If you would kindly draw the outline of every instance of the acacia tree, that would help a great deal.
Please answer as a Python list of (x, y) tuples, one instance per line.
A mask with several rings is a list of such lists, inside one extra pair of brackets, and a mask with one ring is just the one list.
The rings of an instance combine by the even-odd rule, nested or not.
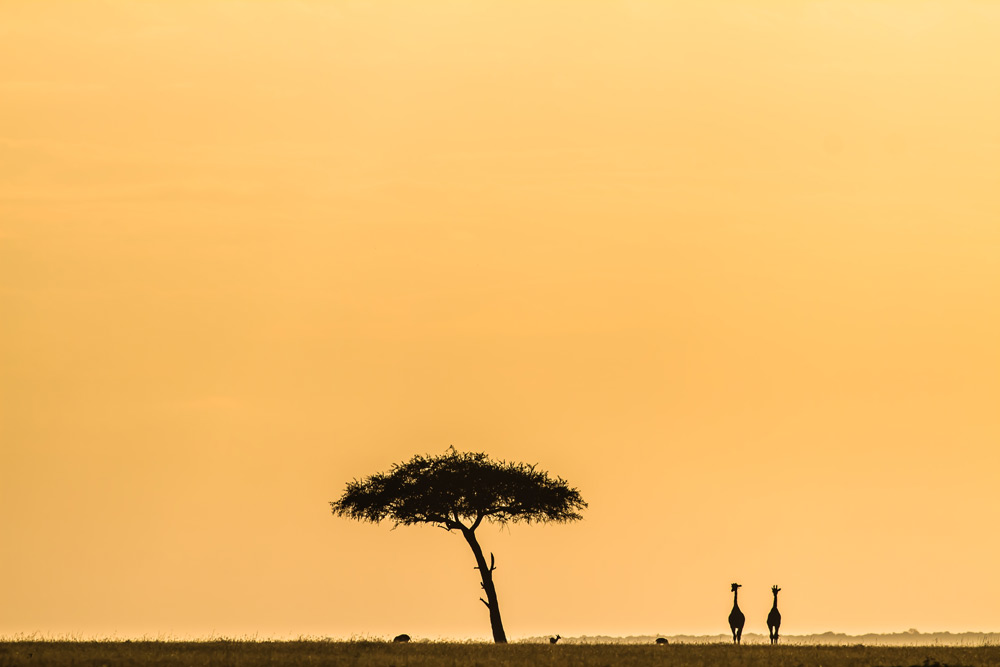
[(480, 598), (489, 611), (493, 635), (495, 643), (506, 643), (493, 577), (496, 562), (491, 552), (488, 566), (475, 532), (485, 520), (502, 526), (510, 523), (567, 522), (581, 519), (580, 511), (587, 506), (577, 489), (569, 487), (566, 481), (537, 469), (536, 465), (491, 460), (485, 453), (459, 452), (450, 448), (446, 454), (437, 456), (415, 456), (408, 462), (393, 465), (390, 471), (351, 481), (340, 499), (330, 503), (334, 515), (375, 523), (390, 519), (395, 525), (432, 524), (449, 531), (459, 531), (473, 551), (486, 599)]

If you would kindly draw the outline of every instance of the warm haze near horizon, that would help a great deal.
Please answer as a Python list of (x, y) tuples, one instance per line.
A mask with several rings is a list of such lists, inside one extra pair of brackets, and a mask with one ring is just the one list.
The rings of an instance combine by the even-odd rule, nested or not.
[(482, 544), (496, 553), (499, 600), (509, 636), (728, 632), (729, 584), (739, 580), (747, 633), (763, 632), (772, 583), (781, 585), (782, 633), (1000, 629), (997, 520), (1000, 449), (1000, 6), (976, 1), (880, 2), (228, 2), (5, 2), (0, 13), (0, 635), (280, 635), (486, 637), (490, 630), (470, 552), (460, 538), (429, 527), (391, 529), (333, 518), (328, 506), (348, 480), (450, 446), (538, 464), (579, 487), (591, 507), (577, 524), (480, 530)]

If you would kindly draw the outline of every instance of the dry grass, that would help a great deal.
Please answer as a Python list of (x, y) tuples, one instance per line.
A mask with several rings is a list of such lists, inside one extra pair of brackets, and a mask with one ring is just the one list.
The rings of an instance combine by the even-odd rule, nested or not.
[(71, 665), (83, 667), (143, 665), (236, 665), (243, 667), (259, 665), (347, 665), (362, 667), (436, 667), (441, 666), (510, 667), (517, 665), (548, 667), (717, 667), (860, 667), (963, 667), (1000, 666), (1000, 647), (924, 647), (744, 646), (693, 644), (663, 646), (642, 646), (618, 644), (588, 645), (560, 645), (514, 644), (503, 646), (479, 643), (409, 643), (297, 641), (285, 642), (251, 641), (161, 642), (92, 642), (22, 641), (0, 643), (0, 667), (19, 665)]

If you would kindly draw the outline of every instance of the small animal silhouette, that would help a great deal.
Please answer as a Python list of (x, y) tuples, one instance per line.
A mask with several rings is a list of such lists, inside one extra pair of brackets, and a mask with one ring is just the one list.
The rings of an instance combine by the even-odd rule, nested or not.
[(403, 643), (408, 642), (411, 640), (410, 636), (406, 634), (401, 634), (394, 637), (393, 642)]
[(774, 598), (773, 605), (767, 617), (767, 624), (769, 631), (771, 644), (778, 644), (779, 630), (781, 622), (781, 615), (777, 606), (777, 596), (781, 589), (775, 585), (771, 588)]
[(745, 616), (738, 606), (737, 600), (738, 590), (742, 585), (733, 582), (731, 591), (734, 593), (734, 603), (733, 608), (728, 618), (729, 623), (733, 636), (734, 643), (739, 644), (741, 639), (742, 631), (745, 624)]
[(561, 636), (557, 634), (556, 636), (552, 637), (549, 638), (549, 643), (552, 644), (556, 644), (561, 638)]
[(669, 643), (667, 639), (662, 637), (660, 637), (655, 640), (656, 645), (666, 645)]

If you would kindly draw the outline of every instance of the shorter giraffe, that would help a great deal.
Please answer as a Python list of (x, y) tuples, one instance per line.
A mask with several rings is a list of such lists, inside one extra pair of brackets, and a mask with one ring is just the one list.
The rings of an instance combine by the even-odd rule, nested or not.
[(734, 644), (740, 644), (742, 632), (745, 624), (745, 616), (738, 606), (737, 600), (738, 590), (741, 585), (737, 583), (733, 583), (731, 589), (734, 594), (734, 605), (728, 619), (733, 636)]
[(557, 634), (556, 636), (552, 637), (550, 635), (549, 642), (551, 644), (555, 644), (561, 639), (560, 635)]
[(778, 593), (781, 589), (775, 585), (771, 588), (774, 598), (773, 605), (767, 617), (767, 624), (769, 631), (771, 644), (778, 644), (779, 630), (781, 622), (781, 615), (777, 606), (777, 597)]

